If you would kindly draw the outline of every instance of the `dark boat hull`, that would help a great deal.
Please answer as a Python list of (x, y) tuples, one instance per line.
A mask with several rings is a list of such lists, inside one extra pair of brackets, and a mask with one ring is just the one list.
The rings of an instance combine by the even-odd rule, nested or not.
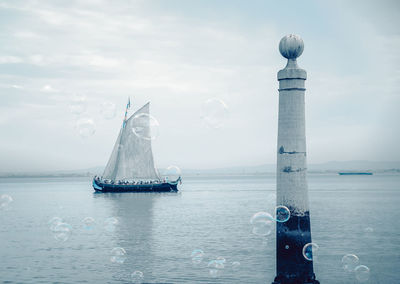
[(373, 173), (369, 172), (340, 172), (337, 174), (342, 175), (373, 175)]
[(114, 192), (118, 193), (123, 192), (177, 192), (178, 190), (177, 186), (178, 182), (168, 182), (156, 184), (107, 184), (99, 182), (93, 179), (93, 187), (96, 192)]

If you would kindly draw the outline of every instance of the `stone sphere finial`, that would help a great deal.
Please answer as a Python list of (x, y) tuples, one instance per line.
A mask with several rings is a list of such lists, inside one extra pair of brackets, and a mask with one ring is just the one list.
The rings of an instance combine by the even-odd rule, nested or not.
[(279, 49), (282, 56), (288, 59), (295, 59), (301, 55), (304, 49), (304, 44), (303, 40), (299, 36), (291, 34), (282, 38), (279, 44)]

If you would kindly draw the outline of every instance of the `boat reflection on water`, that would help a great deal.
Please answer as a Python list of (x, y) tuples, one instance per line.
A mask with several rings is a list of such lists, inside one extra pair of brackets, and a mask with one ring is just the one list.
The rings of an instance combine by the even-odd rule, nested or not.
[[(104, 243), (105, 252), (109, 253), (108, 261), (105, 265), (105, 269), (109, 269), (114, 280), (128, 282), (132, 281), (131, 274), (137, 271), (143, 272), (145, 283), (154, 280), (154, 275), (152, 275), (152, 267), (156, 266), (157, 262), (155, 258), (153, 244), (153, 211), (154, 203), (168, 195), (179, 195), (179, 193), (99, 193), (93, 193), (93, 194), (96, 207), (104, 209), (99, 213), (102, 217), (97, 219), (102, 220), (103, 232), (99, 241)], [(121, 260), (122, 263), (116, 263), (111, 260), (113, 248), (120, 248), (126, 250), (126, 258)], [(113, 223), (117, 219), (117, 224), (110, 224), (106, 223), (111, 219)]]

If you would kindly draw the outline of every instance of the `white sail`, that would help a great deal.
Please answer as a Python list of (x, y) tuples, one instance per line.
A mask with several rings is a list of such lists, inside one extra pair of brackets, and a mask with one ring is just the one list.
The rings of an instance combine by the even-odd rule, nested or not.
[[(103, 174), (103, 179), (118, 180), (151, 180), (160, 179), (159, 175), (156, 169), (155, 170), (151, 144), (151, 140), (145, 138), (150, 137), (150, 128), (149, 103), (148, 103), (133, 114), (124, 124), (120, 132), (109, 160)], [(135, 134), (133, 129), (140, 129), (140, 137)]]

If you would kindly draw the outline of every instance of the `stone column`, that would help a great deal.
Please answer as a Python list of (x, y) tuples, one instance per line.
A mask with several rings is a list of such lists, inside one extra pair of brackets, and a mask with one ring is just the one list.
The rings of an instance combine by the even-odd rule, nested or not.
[(305, 81), (307, 77), (306, 71), (298, 67), (296, 59), (302, 54), (304, 47), (303, 41), (299, 36), (289, 35), (282, 38), (279, 45), (279, 49), (282, 56), (288, 59), (286, 67), (278, 72), (279, 90), (279, 106), (277, 160), (277, 205), (283, 205), (290, 209), (290, 219), (285, 222), (277, 222), (277, 233), (276, 254), (277, 260), (276, 275), (273, 284), (292, 284), (319, 283), (315, 278), (312, 260), (307, 260), (303, 255), (303, 248), (307, 243), (311, 243), (311, 237), (307, 182), (306, 173), (307, 169), (306, 158), (305, 115)]

